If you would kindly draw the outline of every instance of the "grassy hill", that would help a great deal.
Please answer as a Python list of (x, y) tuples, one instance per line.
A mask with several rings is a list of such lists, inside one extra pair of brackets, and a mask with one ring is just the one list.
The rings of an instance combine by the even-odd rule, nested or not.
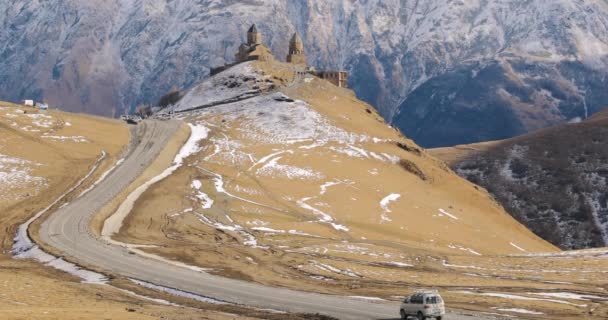
[[(294, 77), (292, 66), (279, 63), (245, 63), (219, 74), (184, 92), (184, 98), (171, 109), (180, 117), (194, 126), (208, 130), (208, 136), (200, 144), (200, 150), (172, 175), (149, 188), (139, 199), (114, 239), (138, 247), (143, 251), (204, 268), (220, 275), (303, 290), (394, 299), (415, 288), (439, 287), (450, 306), (517, 315), (517, 308), (534, 310), (553, 319), (572, 317), (588, 310), (568, 299), (552, 302), (545, 294), (552, 290), (602, 293), (595, 282), (578, 280), (584, 273), (557, 271), (576, 268), (601, 276), (607, 261), (595, 258), (603, 253), (579, 254), (584, 257), (565, 261), (556, 248), (535, 235), (514, 219), (483, 189), (459, 177), (444, 164), (385, 123), (370, 106), (358, 100), (352, 92), (313, 77)], [(593, 301), (596, 314), (606, 314), (606, 305)]]
[(91, 169), (105, 151), (105, 156), (94, 173), (84, 184), (65, 199), (67, 201), (87, 188), (117, 162), (129, 140), (129, 129), (119, 121), (78, 114), (67, 113), (53, 110), (41, 112), (33, 108), (0, 101), (0, 226), (0, 292), (0, 319), (129, 319), (150, 320), (162, 317), (177, 319), (209, 318), (214, 319), (233, 319), (234, 316), (221, 313), (171, 307), (155, 302), (144, 300), (113, 287), (80, 283), (80, 279), (33, 261), (12, 259), (10, 253), (17, 226), (49, 205), (67, 191)]
[(607, 189), (608, 169), (606, 165), (608, 157), (608, 112), (604, 111), (582, 122), (554, 127), (511, 139), (502, 141), (431, 150), (430, 153), (447, 161), (458, 173), (472, 181), (486, 187), (507, 210), (515, 217), (545, 239), (565, 249), (575, 249), (608, 246), (608, 216)]

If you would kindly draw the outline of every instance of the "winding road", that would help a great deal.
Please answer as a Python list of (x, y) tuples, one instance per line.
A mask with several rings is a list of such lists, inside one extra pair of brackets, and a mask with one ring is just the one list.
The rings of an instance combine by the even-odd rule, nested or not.
[[(136, 127), (130, 150), (123, 163), (119, 166), (89, 192), (54, 212), (42, 225), (40, 231), (41, 240), (81, 263), (96, 266), (105, 272), (148, 282), (153, 284), (177, 289), (225, 301), (254, 307), (267, 308), (291, 312), (320, 313), (343, 319), (398, 319), (398, 303), (392, 302), (379, 303), (345, 297), (302, 292), (288, 289), (270, 287), (244, 281), (225, 278), (128, 253), (127, 248), (111, 244), (96, 237), (90, 230), (90, 221), (98, 211), (136, 179), (157, 156), (180, 126), (180, 121), (170, 121), (145, 121)], [(480, 319), (477, 317), (450, 314), (445, 318), (457, 320)]]

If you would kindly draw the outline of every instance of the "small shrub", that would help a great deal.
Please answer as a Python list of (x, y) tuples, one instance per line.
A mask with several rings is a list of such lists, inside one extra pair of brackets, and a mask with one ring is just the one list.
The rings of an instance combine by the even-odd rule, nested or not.
[(166, 108), (167, 106), (172, 105), (176, 103), (180, 100), (182, 96), (180, 91), (178, 90), (174, 90), (176, 91), (172, 91), (160, 98), (158, 102), (158, 106), (162, 108)]
[(400, 142), (396, 142), (396, 145), (400, 148), (408, 152), (416, 154), (418, 156), (420, 156), (422, 152), (419, 148), (413, 147), (411, 147), (404, 143)]
[(522, 160), (516, 158), (515, 160), (514, 158), (510, 164), (510, 168), (513, 174), (513, 178), (517, 179), (521, 179), (525, 178), (528, 174), (529, 168), (527, 164)]
[(136, 109), (136, 114), (143, 118), (146, 118), (152, 115), (153, 113), (151, 107), (148, 105), (139, 105)]
[(413, 162), (409, 160), (405, 159), (401, 159), (398, 164), (405, 170), (415, 175), (421, 179), (422, 180), (427, 182), (428, 178), (420, 168)]

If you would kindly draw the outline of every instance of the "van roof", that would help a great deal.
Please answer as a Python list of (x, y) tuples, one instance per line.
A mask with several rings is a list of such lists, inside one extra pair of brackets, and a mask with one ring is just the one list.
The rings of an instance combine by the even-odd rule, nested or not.
[(418, 290), (414, 292), (413, 295), (438, 295), (439, 297), (439, 292), (436, 290)]
[(422, 290), (417, 290), (413, 293), (432, 293), (436, 294), (439, 293), (438, 290), (434, 289), (420, 289)]

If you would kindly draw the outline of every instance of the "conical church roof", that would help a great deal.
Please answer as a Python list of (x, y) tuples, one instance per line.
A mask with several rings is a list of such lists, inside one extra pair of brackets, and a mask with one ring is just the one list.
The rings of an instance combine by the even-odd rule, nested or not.
[(254, 33), (258, 32), (257, 28), (255, 24), (253, 24), (248, 31), (250, 33)]
[(303, 51), (304, 49), (303, 41), (302, 40), (297, 32), (295, 32), (290, 42), (290, 50)]

